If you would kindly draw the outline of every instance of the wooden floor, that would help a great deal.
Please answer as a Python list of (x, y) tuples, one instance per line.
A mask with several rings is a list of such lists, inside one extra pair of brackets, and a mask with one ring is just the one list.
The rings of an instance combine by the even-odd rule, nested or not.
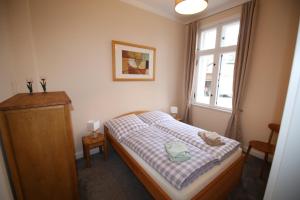
[[(124, 200), (128, 199), (132, 200), (139, 199), (152, 199), (151, 195), (147, 191), (117, 154), (113, 151), (111, 151), (108, 161), (103, 161), (103, 155), (99, 154), (95, 154), (92, 159), (92, 168), (85, 168), (84, 161), (83, 159), (77, 160), (80, 196), (82, 200), (92, 200), (107, 199)], [(227, 199), (234, 200), (240, 199), (243, 200), (256, 200), (263, 199), (263, 195), (266, 187), (267, 178), (266, 175), (262, 181), (259, 177), (260, 168), (263, 161), (254, 157), (250, 156), (245, 166), (241, 183), (231, 194)]]

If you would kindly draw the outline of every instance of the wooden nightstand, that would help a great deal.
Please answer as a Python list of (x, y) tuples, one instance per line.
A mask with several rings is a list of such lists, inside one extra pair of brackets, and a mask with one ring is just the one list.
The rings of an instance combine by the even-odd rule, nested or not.
[(179, 116), (176, 116), (175, 119), (181, 122), (184, 120)]
[(105, 140), (105, 137), (103, 133), (97, 133), (96, 136), (91, 135), (83, 136), (82, 139), (82, 143), (83, 147), (84, 157), (86, 161), (86, 166), (89, 167), (91, 166), (90, 159), (90, 150), (94, 148), (98, 148), (99, 146), (99, 151), (104, 153), (104, 158), (106, 161), (107, 157), (107, 152), (106, 148), (107, 148)]

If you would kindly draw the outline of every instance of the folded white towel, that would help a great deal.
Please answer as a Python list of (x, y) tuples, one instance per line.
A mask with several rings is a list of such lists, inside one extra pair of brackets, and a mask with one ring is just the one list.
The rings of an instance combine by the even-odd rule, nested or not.
[(208, 145), (213, 146), (220, 146), (225, 144), (225, 143), (221, 141), (221, 137), (218, 133), (214, 132), (204, 131), (200, 131), (198, 134)]

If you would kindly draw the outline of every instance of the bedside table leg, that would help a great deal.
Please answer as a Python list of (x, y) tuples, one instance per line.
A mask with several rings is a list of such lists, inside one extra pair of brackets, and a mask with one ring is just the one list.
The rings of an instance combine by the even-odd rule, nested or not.
[(108, 158), (108, 140), (107, 135), (108, 129), (105, 125), (104, 130), (104, 148), (103, 146), (104, 154), (104, 159), (107, 160)]
[(84, 147), (83, 152), (84, 150), (84, 155), (86, 166), (86, 167), (90, 167), (91, 166), (90, 161), (90, 153), (88, 148), (86, 147)]
[(104, 143), (104, 148), (103, 146), (104, 150), (104, 160), (107, 160), (108, 156), (107, 154), (108, 154), (107, 140), (105, 140)]

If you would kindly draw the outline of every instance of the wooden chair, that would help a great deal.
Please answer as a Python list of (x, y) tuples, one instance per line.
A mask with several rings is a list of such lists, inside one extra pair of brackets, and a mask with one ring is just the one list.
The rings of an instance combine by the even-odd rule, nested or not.
[(274, 154), (275, 149), (275, 145), (273, 144), (271, 144), (272, 138), (274, 134), (274, 133), (278, 134), (280, 129), (280, 125), (279, 124), (271, 123), (267, 125), (271, 131), (267, 144), (266, 142), (258, 141), (254, 140), (249, 142), (248, 151), (247, 149), (246, 158), (247, 158), (249, 154), (251, 149), (253, 148), (264, 153), (265, 153), (264, 161), (266, 161), (263, 164), (260, 175), (261, 179), (263, 177), (263, 173), (265, 169), (268, 165), (268, 155), (270, 154)]

